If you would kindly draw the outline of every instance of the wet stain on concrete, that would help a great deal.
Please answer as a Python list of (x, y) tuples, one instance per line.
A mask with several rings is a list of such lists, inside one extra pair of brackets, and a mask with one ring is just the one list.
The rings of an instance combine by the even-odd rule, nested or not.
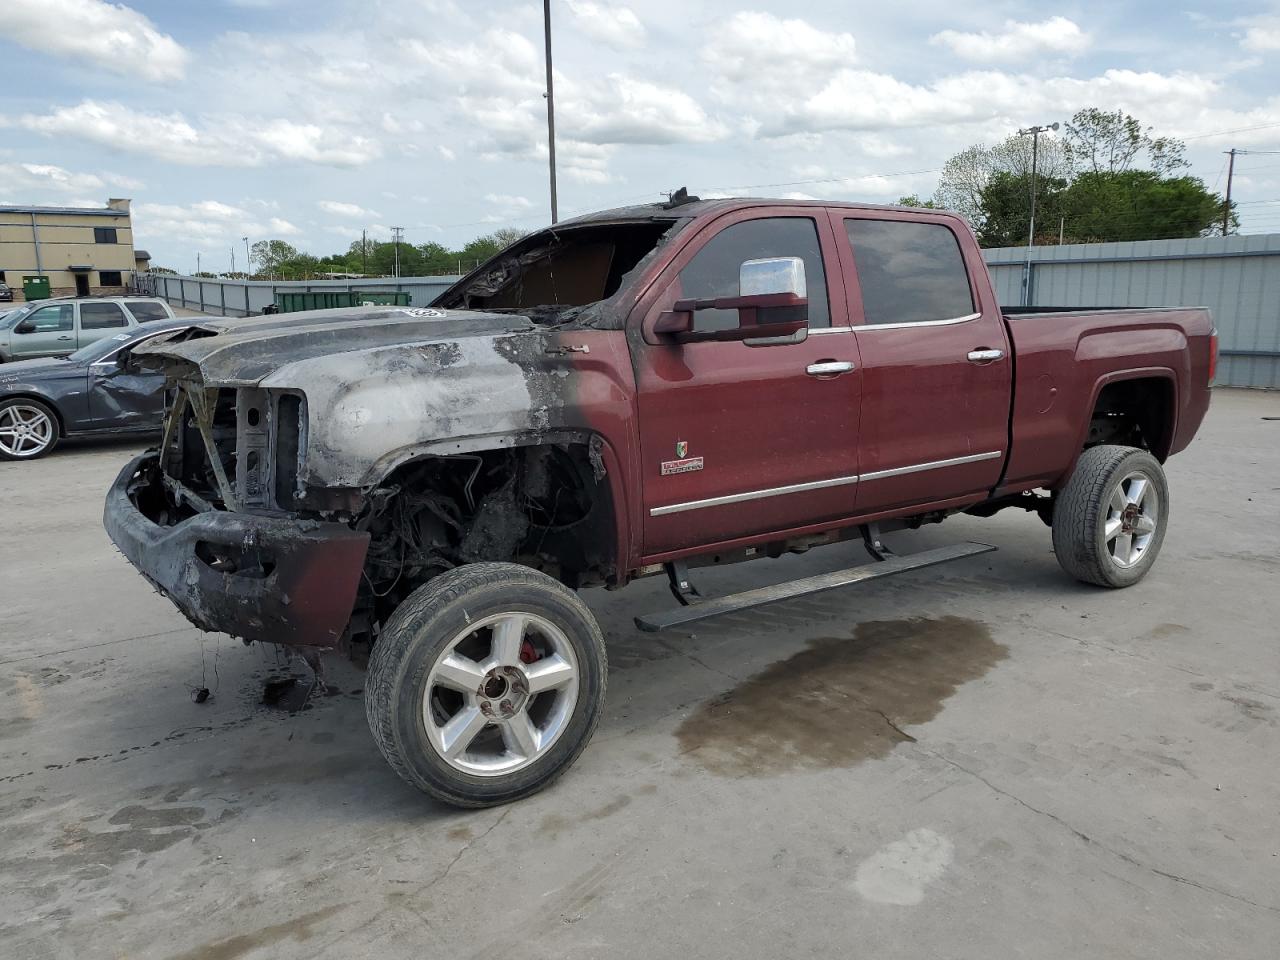
[[(624, 794), (597, 808), (586, 811), (572, 818), (555, 813), (549, 814), (542, 819), (537, 832), (541, 836), (554, 839), (564, 830), (580, 823), (605, 819), (619, 812), (631, 804), (632, 796)], [(636, 793), (651, 793), (654, 789), (642, 787)]]
[(1223, 692), (1218, 694), (1226, 701), (1232, 704), (1242, 715), (1250, 720), (1258, 721), (1270, 724), (1275, 724), (1274, 709), (1270, 706), (1258, 700)]
[(268, 949), (275, 945), (291, 940), (298, 943), (309, 941), (315, 934), (314, 926), (344, 909), (348, 905), (335, 905), (304, 914), (288, 921), (263, 927), (250, 933), (241, 934), (201, 946), (178, 955), (172, 960), (235, 960), (257, 951), (263, 951), (262, 955), (272, 955), (275, 951)]
[(466, 825), (458, 825), (449, 829), (446, 834), (447, 838), (456, 842), (468, 842), (474, 839), (474, 834), (471, 828)]
[(166, 828), (193, 824), (202, 820), (205, 812), (203, 808), (194, 806), (159, 808), (149, 808), (138, 805), (131, 805), (123, 808), (110, 818), (108, 822), (113, 825), (129, 825), (136, 829)]
[(931, 721), (959, 686), (980, 677), (1007, 655), (1007, 648), (995, 641), (984, 623), (950, 616), (866, 622), (858, 625), (852, 638), (830, 637), (812, 641), (806, 649), (772, 666), (701, 706), (676, 732), (682, 750), (711, 772), (725, 776), (774, 776), (796, 771), (843, 767), (887, 755), (898, 743), (915, 740), (900, 727)]
[(1161, 623), (1150, 630), (1147, 635), (1149, 638), (1157, 640), (1170, 639), (1183, 636), (1191, 632), (1190, 628), (1178, 623)]

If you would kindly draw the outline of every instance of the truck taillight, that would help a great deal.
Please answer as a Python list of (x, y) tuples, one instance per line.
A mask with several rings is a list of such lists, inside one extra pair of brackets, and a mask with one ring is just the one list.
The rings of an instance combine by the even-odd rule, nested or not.
[(1218, 331), (1214, 328), (1211, 332), (1209, 361), (1208, 372), (1208, 384), (1212, 386), (1216, 378), (1216, 371), (1218, 362), (1219, 350)]

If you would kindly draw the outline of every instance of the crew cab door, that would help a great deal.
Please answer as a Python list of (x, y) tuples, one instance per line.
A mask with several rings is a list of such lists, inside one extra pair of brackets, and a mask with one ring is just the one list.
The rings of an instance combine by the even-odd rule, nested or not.
[[(783, 207), (739, 209), (710, 222), (687, 242), (632, 312), (628, 333), (637, 380), (642, 486), (644, 555), (651, 558), (851, 515), (856, 482), (859, 397), (856, 345), (847, 327), (832, 328), (831, 317), (846, 313), (834, 241), (826, 211)], [(808, 303), (808, 331), (802, 340), (753, 346), (745, 342), (665, 342), (651, 335), (652, 325), (680, 299), (737, 297), (743, 261), (793, 256), (803, 261)], [(695, 322), (698, 331), (738, 328), (737, 310), (698, 310)]]
[(996, 485), (1007, 454), (1011, 391), (1011, 359), (1005, 324), (990, 288), (979, 252), (970, 235), (961, 236), (952, 218), (882, 211), (840, 210), (832, 213), (854, 333), (862, 362), (862, 398), (857, 512), (862, 515), (960, 498), (976, 499)]

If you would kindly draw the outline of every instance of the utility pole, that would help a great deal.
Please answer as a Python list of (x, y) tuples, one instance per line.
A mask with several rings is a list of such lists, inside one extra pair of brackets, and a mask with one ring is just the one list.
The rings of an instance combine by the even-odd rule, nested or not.
[(197, 272), (196, 270), (197, 276), (201, 271), (201, 256), (200, 252), (197, 252)]
[(1222, 233), (1224, 237), (1228, 236), (1230, 225), (1231, 199), (1234, 162), (1237, 152), (1237, 148), (1233, 148), (1228, 151), (1229, 161), (1223, 215)]
[(246, 275), (248, 278), (252, 273), (252, 262), (249, 245), (249, 238), (245, 235), (242, 239), (245, 245), (246, 257)]
[(1055, 122), (1049, 125), (1041, 125), (1020, 129), (1017, 133), (1021, 136), (1029, 135), (1033, 136), (1033, 149), (1031, 175), (1030, 219), (1027, 254), (1022, 281), (1022, 306), (1029, 306), (1030, 284), (1032, 265), (1032, 250), (1034, 246), (1035, 214), (1037, 190), (1038, 138), (1041, 132), (1056, 131), (1059, 127), (1059, 123)]
[(393, 236), (393, 241), (395, 245), (395, 254), (394, 277), (400, 278), (399, 252), (399, 245), (403, 238), (404, 227), (394, 226), (391, 228)]
[(231, 268), (230, 270), (231, 274), (236, 273), (236, 265), (235, 250), (234, 245), (230, 247), (230, 258)]
[(362, 255), (362, 274), (367, 276), (367, 230), (362, 229), (361, 253)]
[(544, 20), (546, 75), (546, 91), (544, 95), (547, 101), (550, 189), (551, 223), (558, 223), (558, 209), (556, 176), (553, 81), (552, 66), (551, 21), (550, 0), (544, 0)]

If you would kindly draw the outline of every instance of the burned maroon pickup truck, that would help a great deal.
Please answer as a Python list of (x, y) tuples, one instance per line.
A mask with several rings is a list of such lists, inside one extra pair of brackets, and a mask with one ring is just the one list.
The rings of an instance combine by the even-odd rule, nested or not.
[[(992, 547), (970, 543), (899, 556), (883, 545), (885, 531), (1012, 507), (1034, 511), (1050, 526), (1057, 559), (1072, 577), (1111, 588), (1133, 585), (1149, 571), (1164, 538), (1170, 499), (1161, 464), (1189, 444), (1208, 408), (1217, 339), (1205, 309), (1001, 310), (971, 231), (951, 213), (889, 207), (752, 200), (677, 199), (673, 203), (619, 209), (577, 219), (527, 236), (455, 284), (429, 308), (370, 307), (204, 324), (135, 353), (166, 372), (174, 388), (161, 444), (127, 465), (107, 497), (105, 525), (122, 552), (200, 628), (293, 647), (315, 665), (326, 647), (369, 657), (365, 706), (376, 744), (401, 777), (444, 802), (478, 807), (518, 799), (548, 784), (583, 751), (599, 717), (608, 669), (601, 629), (576, 590), (666, 573), (679, 605), (636, 618), (648, 630), (969, 556)], [(852, 538), (863, 540), (876, 563), (728, 597), (705, 598), (694, 586), (696, 567), (779, 555)]]

